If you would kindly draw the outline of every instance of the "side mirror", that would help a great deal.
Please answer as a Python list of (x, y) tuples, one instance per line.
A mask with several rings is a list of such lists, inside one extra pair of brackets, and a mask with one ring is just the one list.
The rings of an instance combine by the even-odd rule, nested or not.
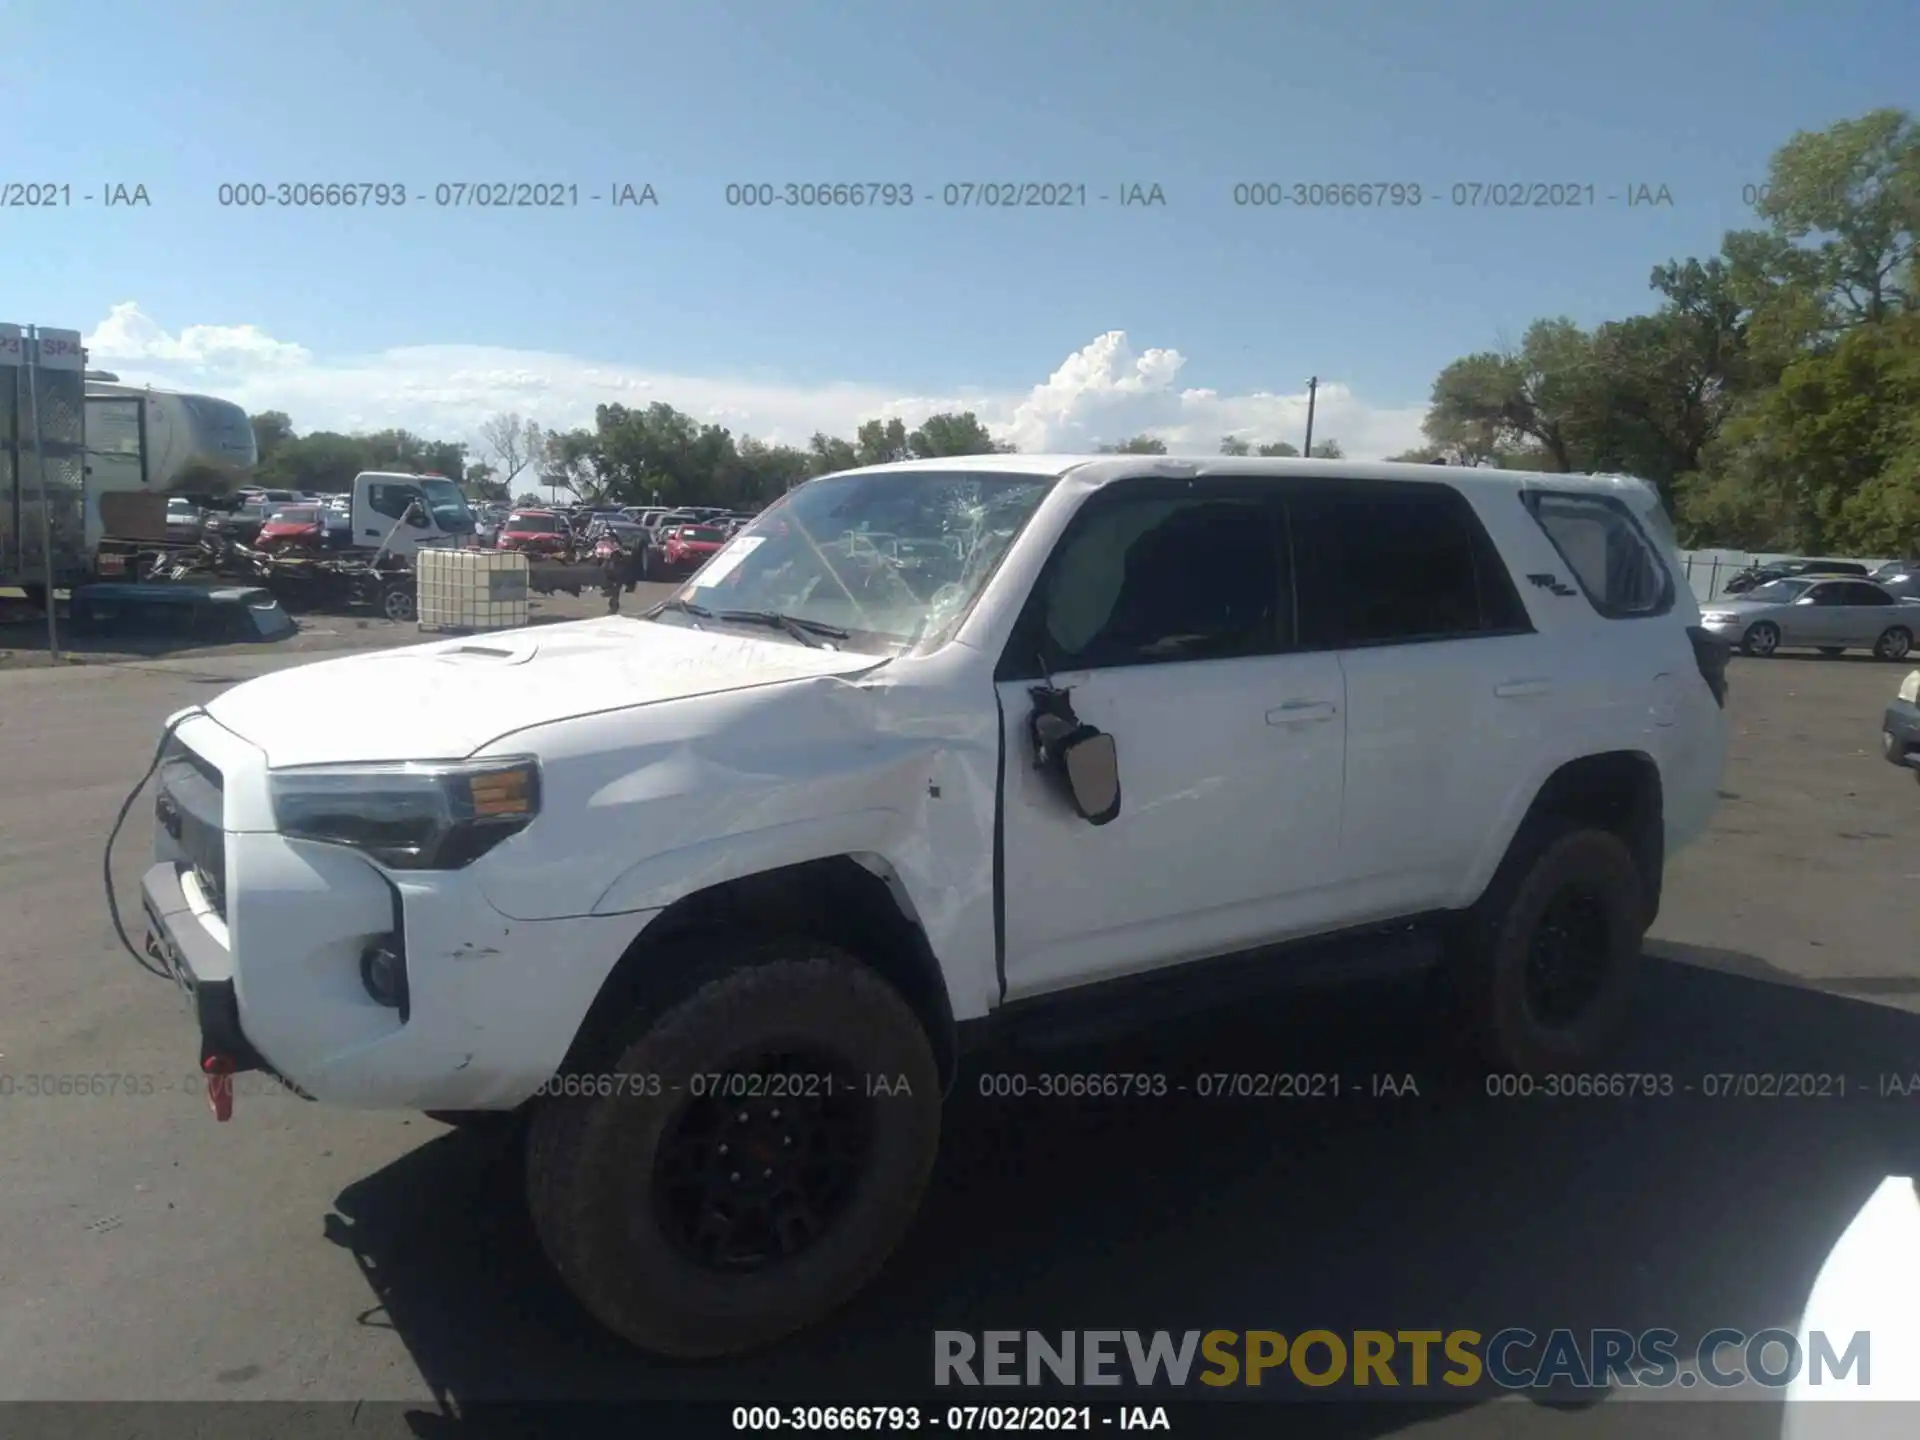
[(1082, 819), (1097, 826), (1111, 822), (1121, 811), (1121, 794), (1115, 738), (1077, 720), (1063, 692), (1042, 689), (1033, 691), (1037, 707), (1031, 721), (1037, 766), (1046, 773)]
[(1092, 730), (1062, 745), (1061, 755), (1069, 796), (1079, 816), (1094, 825), (1104, 825), (1118, 816), (1121, 797), (1116, 744), (1112, 735)]

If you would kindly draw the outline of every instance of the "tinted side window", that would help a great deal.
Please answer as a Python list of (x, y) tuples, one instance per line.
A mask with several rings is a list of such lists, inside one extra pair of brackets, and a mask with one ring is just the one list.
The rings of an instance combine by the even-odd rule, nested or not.
[(1892, 597), (1879, 586), (1864, 582), (1856, 582), (1846, 586), (1847, 597), (1843, 603), (1854, 606), (1880, 606), (1892, 603)]
[(1673, 602), (1673, 578), (1624, 505), (1611, 497), (1534, 491), (1526, 496), (1527, 506), (1573, 573), (1596, 610), (1611, 619), (1664, 614)]
[(1289, 502), (1301, 641), (1307, 648), (1326, 649), (1527, 631), (1531, 625), (1504, 563), (1466, 499), (1450, 487), (1433, 484), (1385, 484), (1355, 481), (1295, 495)]
[[(1103, 503), (1097, 499), (1071, 524), (1041, 578), (1017, 640), (1041, 658), (1050, 672), (1270, 654), (1279, 647), (1282, 580), (1273, 507), (1257, 499), (1188, 494), (1177, 496), (1133, 496)], [(1028, 657), (1014, 654), (1008, 659), (1018, 667)]]

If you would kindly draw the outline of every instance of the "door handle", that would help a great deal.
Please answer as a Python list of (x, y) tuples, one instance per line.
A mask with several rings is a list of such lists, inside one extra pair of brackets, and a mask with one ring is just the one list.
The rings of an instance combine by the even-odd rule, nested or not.
[(1494, 693), (1497, 698), (1521, 698), (1548, 695), (1553, 690), (1550, 680), (1537, 678), (1512, 680), (1495, 686)]
[(1330, 720), (1337, 715), (1338, 709), (1335, 703), (1295, 700), (1266, 711), (1266, 722), (1270, 725), (1283, 725)]

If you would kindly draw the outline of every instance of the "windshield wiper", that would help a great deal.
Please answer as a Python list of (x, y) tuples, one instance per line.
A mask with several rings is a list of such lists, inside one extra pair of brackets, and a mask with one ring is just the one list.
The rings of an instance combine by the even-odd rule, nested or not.
[(821, 622), (805, 619), (767, 610), (725, 610), (717, 613), (716, 618), (722, 621), (757, 624), (779, 629), (808, 645), (818, 648), (824, 643), (821, 637), (837, 640), (850, 638), (847, 630)]
[(705, 607), (677, 597), (672, 597), (660, 603), (658, 610), (670, 610), (690, 614), (698, 618), (707, 619), (715, 618), (713, 612)]

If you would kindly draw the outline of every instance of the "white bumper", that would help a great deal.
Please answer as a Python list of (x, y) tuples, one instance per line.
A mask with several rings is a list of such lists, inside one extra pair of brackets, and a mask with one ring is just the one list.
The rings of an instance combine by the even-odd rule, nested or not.
[[(230, 983), (243, 1037), (275, 1071), (321, 1102), (371, 1109), (506, 1109), (527, 1099), (559, 1068), (600, 986), (651, 914), (527, 922), (505, 918), (487, 902), (471, 872), (389, 873), (350, 849), (288, 839), (272, 831), (264, 755), (209, 719), (194, 719), (180, 727), (177, 738), (218, 768), (224, 783), (225, 916), (209, 901), (182, 846), (156, 824), (155, 862), (143, 883), (149, 926), (163, 933), (173, 954), (189, 963), (196, 982)], [(404, 1013), (374, 1000), (362, 979), (362, 955), (394, 933), (403, 940), (409, 1004)]]

